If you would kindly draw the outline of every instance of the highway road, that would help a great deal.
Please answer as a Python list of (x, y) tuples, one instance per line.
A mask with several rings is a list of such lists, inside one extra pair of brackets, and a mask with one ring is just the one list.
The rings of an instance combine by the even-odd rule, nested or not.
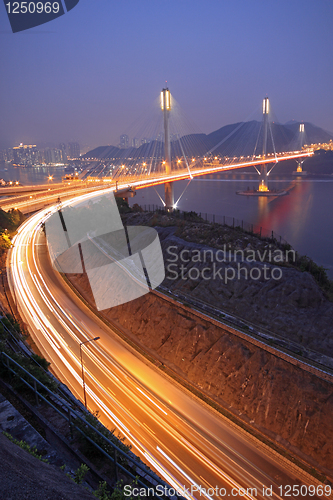
[[(84, 183), (75, 185), (73, 182), (66, 185), (62, 184), (62, 187), (58, 189), (54, 189), (48, 188), (46, 184), (44, 191), (40, 191), (36, 194), (34, 193), (22, 196), (9, 197), (1, 201), (1, 208), (6, 211), (13, 208), (19, 210), (23, 213), (30, 213), (42, 209), (51, 204), (55, 204), (59, 198), (63, 201), (93, 191), (100, 188), (101, 181), (98, 185), (91, 183)], [(72, 185), (72, 187), (68, 187)]]
[[(223, 498), (227, 496), (250, 499), (264, 498), (263, 489), (273, 486), (272, 498), (281, 498), (278, 486), (293, 485), (318, 485), (317, 481), (258, 442), (162, 374), (159, 370), (137, 354), (76, 297), (54, 270), (51, 265), (41, 224), (51, 211), (46, 209), (30, 217), (19, 229), (8, 257), (9, 279), (13, 297), (34, 341), (47, 360), (51, 362), (52, 370), (60, 380), (66, 384), (78, 399), (83, 400), (79, 343), (97, 336), (101, 339), (83, 346), (83, 351), (88, 408), (92, 411), (99, 410), (101, 421), (110, 428), (117, 428), (132, 446), (134, 451), (170, 485), (179, 489), (186, 498)], [(94, 193), (75, 198), (75, 202), (98, 194)], [(305, 495), (301, 498), (317, 498), (312, 495)]]

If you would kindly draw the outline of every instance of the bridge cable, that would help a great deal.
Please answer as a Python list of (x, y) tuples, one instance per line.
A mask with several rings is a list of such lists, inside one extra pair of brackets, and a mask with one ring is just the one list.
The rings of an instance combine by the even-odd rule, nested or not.
[(181, 143), (181, 138), (179, 138), (178, 142), (179, 142), (182, 153), (188, 170), (189, 171), (190, 179), (191, 181), (193, 178), (193, 177), (186, 157)]
[(156, 193), (162, 202), (165, 207), (166, 205), (166, 204), (156, 189), (154, 185), (153, 187)]
[(192, 181), (193, 177), (191, 177), (188, 182), (183, 191), (176, 202), (175, 201), (174, 207), (176, 207), (178, 203), (187, 189), (189, 185)]
[(267, 174), (268, 176), (276, 165), (277, 165), (278, 161), (276, 151), (273, 135), (272, 130), (271, 124), (269, 121), (269, 127), (271, 139), (272, 141), (273, 149), (275, 157), (275, 163), (268, 172)]

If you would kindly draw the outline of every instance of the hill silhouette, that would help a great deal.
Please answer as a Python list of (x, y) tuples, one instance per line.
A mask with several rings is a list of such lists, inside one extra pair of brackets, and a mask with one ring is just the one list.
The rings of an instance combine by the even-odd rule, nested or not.
[[(215, 155), (228, 156), (247, 156), (255, 154), (261, 154), (263, 141), (262, 123), (254, 120), (247, 122), (240, 122), (224, 126), (209, 134), (193, 134), (182, 136), (179, 140), (171, 141), (171, 149), (172, 157), (193, 156), (199, 157), (210, 153)], [(116, 146), (100, 146), (86, 153), (83, 158), (111, 159), (119, 160), (130, 158), (146, 158), (151, 157), (164, 158), (164, 142), (155, 139), (136, 148), (122, 149)], [(291, 121), (285, 124), (271, 123), (267, 139), (267, 153), (288, 151), (301, 149), (302, 145), (299, 130), (300, 122)], [(333, 139), (333, 135), (310, 123), (305, 122), (305, 133), (304, 142), (308, 144), (328, 142)]]

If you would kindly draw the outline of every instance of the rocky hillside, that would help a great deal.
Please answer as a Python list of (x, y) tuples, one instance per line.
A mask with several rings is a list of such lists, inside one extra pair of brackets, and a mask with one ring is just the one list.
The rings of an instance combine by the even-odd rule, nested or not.
[(312, 273), (299, 271), (304, 267), (304, 259), (288, 248), (229, 227), (200, 222), (178, 221), (169, 216), (154, 216), (146, 214), (129, 214), (125, 216), (127, 225), (146, 224), (157, 225), (164, 256), (166, 275), (163, 285), (175, 293), (181, 292), (199, 299), (271, 331), (304, 347), (333, 357), (333, 304), (328, 298), (325, 288), (329, 290), (331, 285), (324, 275), (324, 271), (313, 263), (308, 266)]

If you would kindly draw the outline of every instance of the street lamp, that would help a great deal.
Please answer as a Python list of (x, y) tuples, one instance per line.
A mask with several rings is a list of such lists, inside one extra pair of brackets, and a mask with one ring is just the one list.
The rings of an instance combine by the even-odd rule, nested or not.
[(100, 339), (100, 337), (96, 337), (83, 342), (82, 342), (79, 344), (80, 348), (80, 358), (81, 362), (82, 378), (83, 387), (84, 397), (84, 403), (86, 410), (87, 408), (86, 393), (85, 386), (84, 373), (84, 369), (82, 355), (82, 345), (83, 345), (92, 341), (96, 341)]

